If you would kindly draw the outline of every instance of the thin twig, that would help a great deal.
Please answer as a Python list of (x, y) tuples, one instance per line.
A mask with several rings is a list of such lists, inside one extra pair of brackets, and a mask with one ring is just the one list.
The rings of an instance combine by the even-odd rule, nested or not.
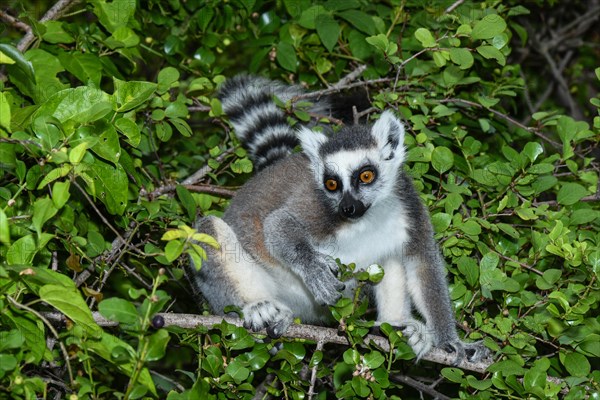
[(293, 97), (291, 100), (292, 104), (300, 100), (307, 99), (317, 98), (326, 95), (358, 87), (368, 86), (377, 84), (382, 83), (387, 83), (393, 80), (391, 78), (381, 78), (365, 81), (361, 81), (349, 84), (342, 87), (331, 88), (325, 89), (319, 91), (309, 92), (303, 93)]
[[(315, 363), (315, 364), (312, 368), (309, 389), (307, 395), (308, 393), (308, 400), (312, 400), (315, 394), (317, 394), (314, 390), (316, 383), (318, 369), (319, 363)], [(315, 351), (321, 351), (323, 350), (324, 342), (322, 341), (318, 341), (316, 345), (316, 347)]]
[(392, 374), (394, 375), (390, 375), (390, 380), (408, 385), (416, 389), (421, 392), (425, 393), (431, 396), (435, 399), (444, 400), (451, 400), (451, 398), (441, 393), (436, 390), (431, 386), (427, 385), (412, 378), (404, 375)]
[(338, 82), (331, 86), (331, 88), (340, 89), (342, 89), (347, 85), (354, 81), (366, 70), (367, 66), (368, 65), (362, 64), (338, 81)]
[(108, 220), (97, 207), (84, 189), (73, 179), (73, 184), (77, 187), (84, 196), (101, 219), (117, 237), (120, 240), (125, 244), (134, 252), (138, 254), (143, 255), (138, 249), (130, 245), (112, 225)]
[(232, 190), (217, 186), (209, 185), (184, 185), (187, 189), (193, 192), (203, 193), (220, 196), (226, 198), (230, 198), (234, 196), (236, 192)]
[(547, 142), (551, 144), (558, 149), (562, 149), (562, 145), (559, 143), (547, 137), (540, 132), (536, 128), (528, 127), (520, 122), (509, 116), (496, 110), (489, 108), (475, 102), (463, 99), (457, 98), (449, 98), (447, 99), (436, 100), (440, 103), (460, 103), (482, 109), (485, 109), (504, 120), (520, 128), (532, 133)]
[(491, 250), (495, 253), (501, 258), (507, 261), (515, 263), (528, 270), (537, 274), (541, 276), (543, 276), (543, 272), (540, 271), (535, 268), (528, 265), (519, 261), (515, 260), (500, 253), (494, 250)]
[(448, 14), (455, 10), (458, 7), (465, 1), (463, 0), (456, 0), (452, 5), (447, 8), (446, 7), (445, 13)]
[[(208, 173), (212, 172), (212, 167), (205, 165), (190, 176), (181, 182), (182, 185), (192, 185), (196, 184), (202, 180)], [(235, 148), (232, 147), (227, 149), (217, 157), (217, 161), (220, 162), (227, 156), (235, 151)]]
[[(51, 20), (55, 20), (59, 18), (71, 7), (81, 0), (59, 0), (50, 8), (40, 20), (39, 22), (45, 22)], [(17, 49), (23, 53), (31, 44), (35, 39), (32, 29), (29, 29), (24, 37), (20, 41), (17, 45)]]
[(31, 30), (31, 27), (27, 24), (19, 20), (18, 18), (14, 17), (6, 12), (2, 10), (0, 10), (0, 19), (4, 20), (5, 21), (10, 25), (15, 28), (27, 33)]

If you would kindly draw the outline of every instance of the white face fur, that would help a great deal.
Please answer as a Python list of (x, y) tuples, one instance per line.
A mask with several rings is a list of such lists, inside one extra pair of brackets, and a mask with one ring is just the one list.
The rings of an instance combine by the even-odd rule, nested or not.
[[(399, 169), (404, 159), (405, 152), (403, 145), (405, 131), (401, 122), (395, 117), (391, 111), (385, 111), (368, 132), (363, 130), (364, 134), (371, 135), (372, 140), (362, 139), (362, 143), (370, 141), (371, 145), (350, 145), (338, 151), (328, 151), (326, 155), (320, 150), (330, 139), (322, 133), (303, 128), (299, 131), (299, 136), (304, 152), (309, 157), (317, 184), (322, 188), (334, 209), (338, 210), (342, 216), (351, 219), (358, 219), (374, 204), (389, 197), (393, 192)], [(346, 133), (343, 131), (338, 134), (348, 136), (348, 140), (353, 140), (352, 136), (356, 137), (356, 132), (350, 133), (353, 127), (348, 127)]]

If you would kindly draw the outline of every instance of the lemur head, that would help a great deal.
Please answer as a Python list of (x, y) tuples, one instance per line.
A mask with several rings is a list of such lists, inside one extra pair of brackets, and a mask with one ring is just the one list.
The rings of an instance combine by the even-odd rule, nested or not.
[(299, 131), (299, 137), (304, 153), (308, 156), (318, 187), (323, 189), (327, 203), (345, 219), (355, 220), (363, 216), (372, 205), (389, 197), (394, 190), (400, 167), (404, 159), (404, 127), (391, 111), (385, 111), (372, 127), (363, 125), (347, 126), (331, 137), (326, 136), (322, 133), (303, 128)]

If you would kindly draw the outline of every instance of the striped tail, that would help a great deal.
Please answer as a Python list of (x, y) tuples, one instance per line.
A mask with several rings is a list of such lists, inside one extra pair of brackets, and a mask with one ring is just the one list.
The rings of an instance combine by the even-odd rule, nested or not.
[(274, 96), (285, 102), (302, 93), (302, 89), (296, 86), (292, 86), (260, 77), (247, 75), (238, 75), (226, 81), (222, 86), (218, 95), (223, 107), (224, 112), (228, 115), (238, 137), (247, 149), (256, 169), (259, 170), (289, 155), (299, 143), (294, 129), (290, 127), (285, 112), (274, 103)]

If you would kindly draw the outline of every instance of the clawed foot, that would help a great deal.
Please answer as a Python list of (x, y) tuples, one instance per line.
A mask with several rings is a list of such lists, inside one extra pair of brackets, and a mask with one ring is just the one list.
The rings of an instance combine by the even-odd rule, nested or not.
[(432, 333), (428, 331), (425, 324), (417, 320), (411, 319), (405, 321), (390, 323), (390, 324), (400, 330), (407, 339), (407, 342), (417, 357), (417, 362), (426, 354), (430, 351), (433, 346), (434, 341), (434, 337)]
[(465, 343), (458, 339), (440, 345), (440, 348), (447, 352), (455, 355), (454, 365), (458, 365), (465, 359), (470, 362), (478, 362), (484, 360), (490, 356), (489, 350), (484, 345), (482, 341), (471, 343)]
[(244, 328), (256, 331), (266, 329), (268, 336), (272, 338), (278, 338), (284, 334), (293, 321), (293, 316), (291, 310), (280, 304), (266, 300), (248, 304), (242, 308), (244, 319)]

